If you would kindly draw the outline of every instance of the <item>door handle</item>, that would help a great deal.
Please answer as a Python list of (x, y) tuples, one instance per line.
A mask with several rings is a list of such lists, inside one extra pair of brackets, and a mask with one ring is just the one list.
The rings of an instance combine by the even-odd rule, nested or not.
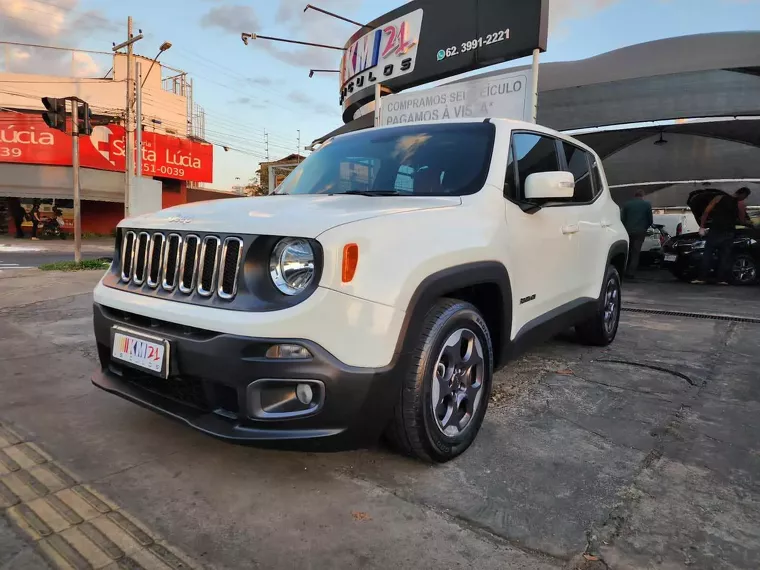
[(571, 225), (567, 225), (562, 227), (562, 232), (564, 235), (578, 233), (580, 229), (578, 224), (573, 224)]
[(608, 228), (612, 227), (612, 224), (611, 224), (606, 221), (602, 221), (601, 223), (601, 227), (604, 228)]

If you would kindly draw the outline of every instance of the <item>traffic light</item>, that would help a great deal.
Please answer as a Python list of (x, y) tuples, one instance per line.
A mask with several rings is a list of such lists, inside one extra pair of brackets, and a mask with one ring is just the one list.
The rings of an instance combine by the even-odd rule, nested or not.
[(65, 99), (54, 98), (50, 97), (43, 97), (41, 100), (47, 111), (43, 112), (42, 115), (44, 121), (48, 127), (66, 132), (66, 108)]
[(92, 113), (88, 104), (84, 102), (77, 103), (78, 107), (78, 134), (88, 136), (92, 134)]

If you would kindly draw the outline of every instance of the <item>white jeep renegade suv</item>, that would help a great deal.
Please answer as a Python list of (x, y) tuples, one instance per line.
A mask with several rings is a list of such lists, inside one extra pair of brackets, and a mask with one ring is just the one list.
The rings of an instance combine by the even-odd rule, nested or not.
[(237, 442), (302, 440), (329, 448), (359, 445), (384, 433), (402, 451), (426, 460), (446, 461), (465, 451), (477, 435), (488, 406), (493, 373), (523, 348), (574, 325), (582, 342), (606, 346), (616, 335), (620, 311), (620, 277), (626, 264), (627, 238), (596, 153), (575, 140), (536, 125), (506, 120), (470, 120), (378, 128), (335, 137), (310, 155), (270, 197), (229, 199), (181, 206), (123, 221), (119, 226), (114, 263), (95, 290), (94, 323), (101, 367), (92, 378), (95, 385), (215, 436)]

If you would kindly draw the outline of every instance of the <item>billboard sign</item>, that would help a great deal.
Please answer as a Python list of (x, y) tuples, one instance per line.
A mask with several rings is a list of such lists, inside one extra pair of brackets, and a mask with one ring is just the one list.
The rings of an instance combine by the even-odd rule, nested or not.
[(352, 36), (345, 45), (346, 50), (341, 63), (340, 84), (340, 102), (343, 107), (344, 123), (353, 120), (356, 110), (374, 97), (374, 85), (379, 82), (394, 92), (529, 55), (536, 49), (544, 51), (547, 46), (549, 0), (413, 0), (371, 22)]
[(528, 70), (481, 79), (475, 79), (424, 90), (383, 96), (379, 125), (384, 126), (429, 121), (468, 118), (507, 118), (532, 122), (531, 95), (530, 89), (532, 72)]
[(400, 18), (393, 20), (355, 40), (345, 51), (340, 70), (341, 85), (351, 85), (351, 92), (373, 85), (378, 80), (382, 82), (413, 72), (422, 22), (423, 10), (419, 9)]
[[(72, 138), (64, 133), (47, 127), (39, 114), (0, 113), (0, 163), (36, 164), (62, 166), (72, 166)], [(157, 177), (199, 182), (211, 182), (213, 171), (213, 149), (212, 145), (162, 134), (143, 131), (143, 176)], [(125, 172), (126, 156), (125, 129), (118, 125), (94, 126), (91, 136), (80, 136), (80, 165), (85, 168)]]

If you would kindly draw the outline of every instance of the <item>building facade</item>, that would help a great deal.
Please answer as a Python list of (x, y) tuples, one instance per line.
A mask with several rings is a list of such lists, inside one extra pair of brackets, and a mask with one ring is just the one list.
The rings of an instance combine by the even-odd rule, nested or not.
[[(82, 78), (0, 73), (0, 201), (18, 197), (28, 211), (34, 201), (40, 202), (43, 216), (55, 207), (63, 210), (64, 230), (72, 230), (73, 210), (72, 138), (69, 134), (48, 128), (42, 118), (42, 97), (61, 98), (75, 96), (87, 102), (93, 114), (93, 133), (79, 138), (80, 162), (80, 194), (82, 202), (82, 228), (85, 233), (110, 234), (124, 215), (126, 144), (124, 121), (126, 104), (127, 74), (126, 55), (115, 54), (112, 77), (103, 78)], [(142, 115), (139, 122), (142, 133), (142, 176), (138, 183), (143, 198), (158, 207), (167, 207), (188, 202), (188, 190), (213, 180), (213, 147), (202, 140), (203, 132), (194, 121), (199, 112), (192, 100), (192, 86), (184, 72), (169, 73), (158, 62), (150, 69), (152, 60), (135, 55), (142, 68)], [(13, 224), (6, 219), (0, 226), (12, 232)]]

